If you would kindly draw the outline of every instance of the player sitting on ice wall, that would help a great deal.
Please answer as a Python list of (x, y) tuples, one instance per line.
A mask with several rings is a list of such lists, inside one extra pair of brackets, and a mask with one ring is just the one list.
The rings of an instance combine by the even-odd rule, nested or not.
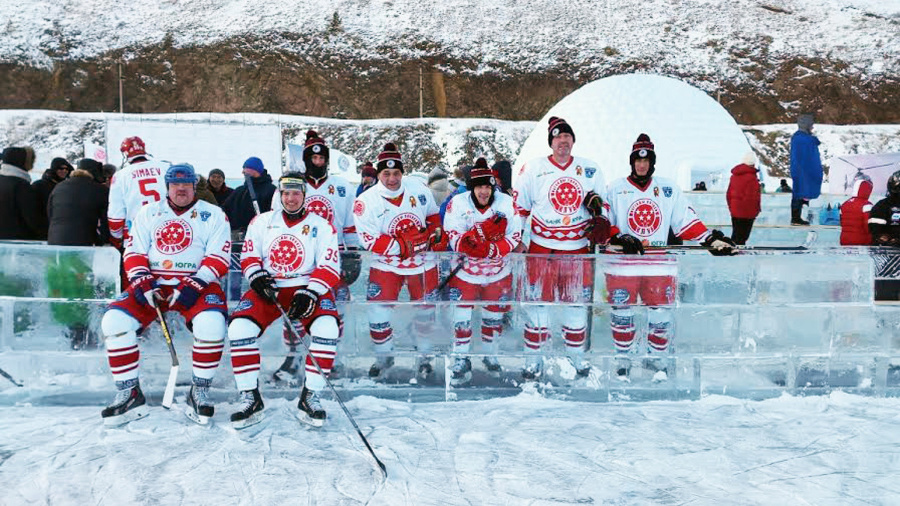
[[(512, 289), (511, 266), (505, 257), (521, 242), (522, 220), (515, 211), (512, 198), (497, 189), (498, 180), (484, 158), (479, 158), (470, 173), (467, 183), (468, 191), (452, 198), (445, 209), (444, 226), (452, 249), (465, 255), (462, 267), (449, 282), (451, 301), (497, 301), (481, 308), (481, 338), (485, 355), (483, 362), (489, 372), (499, 374), (501, 368), (496, 355), (503, 324), (503, 314), (511, 309), (509, 305), (500, 303), (510, 300)], [(456, 357), (452, 369), (451, 384), (458, 385), (467, 383), (471, 378), (472, 363), (468, 357), (472, 335), (472, 304), (460, 304), (453, 309), (454, 335), (453, 353)]]
[(164, 179), (167, 189), (167, 199), (144, 206), (134, 219), (126, 242), (123, 263), (130, 285), (110, 306), (102, 319), (101, 328), (106, 340), (108, 360), (118, 391), (115, 402), (101, 412), (106, 425), (120, 425), (146, 415), (145, 399), (139, 385), (139, 352), (136, 333), (157, 318), (157, 307), (163, 311), (176, 311), (184, 316), (188, 328), (193, 334), (193, 377), (186, 414), (197, 423), (206, 424), (215, 411), (208, 397), (209, 387), (221, 358), (226, 327), (226, 300), (218, 279), (228, 271), (231, 242), (227, 218), (219, 208), (195, 197), (196, 174), (190, 164), (178, 164), (167, 168)]
[[(630, 157), (631, 173), (628, 177), (615, 180), (609, 185), (605, 206), (611, 225), (610, 244), (620, 247), (623, 254), (643, 254), (645, 246), (666, 247), (670, 227), (677, 237), (688, 240), (700, 240), (713, 255), (731, 255), (735, 244), (718, 230), (708, 230), (698, 217), (674, 181), (660, 177), (653, 177), (656, 158), (653, 144), (648, 135), (641, 133), (633, 145)], [(650, 354), (658, 355), (666, 352), (671, 338), (671, 305), (675, 302), (677, 266), (673, 258), (661, 254), (645, 256), (637, 259), (610, 260), (606, 280), (609, 301), (613, 306), (611, 317), (612, 336), (618, 356), (617, 373), (621, 380), (627, 379), (630, 369), (630, 361), (626, 355), (632, 351), (635, 338), (634, 312), (631, 307), (639, 297), (644, 304), (649, 306), (647, 343)], [(659, 381), (666, 380), (666, 369), (659, 358), (646, 361), (646, 365), (656, 373), (654, 380)]]
[[(359, 249), (352, 212), (354, 197), (353, 188), (344, 177), (328, 174), (329, 150), (323, 139), (313, 129), (306, 132), (306, 140), (303, 152), (304, 174), (307, 185), (305, 207), (307, 211), (318, 214), (336, 228), (341, 255), (341, 280), (334, 290), (335, 301), (346, 302), (350, 300), (349, 286), (358, 278), (360, 271), (360, 258), (358, 253), (348, 253)], [(278, 370), (274, 373), (273, 378), (276, 382), (287, 382), (297, 373), (296, 349), (299, 344), (297, 339), (305, 333), (300, 325), (295, 333), (285, 327), (283, 334), (284, 343), (289, 347), (289, 353)], [(271, 204), (273, 210), (282, 210), (278, 189)], [(343, 308), (339, 304), (338, 308), (341, 335), (343, 332)]]
[(128, 235), (137, 214), (143, 206), (162, 200), (166, 190), (163, 176), (169, 164), (154, 160), (147, 154), (145, 144), (140, 137), (132, 136), (123, 140), (120, 149), (125, 161), (121, 170), (115, 173), (110, 184), (108, 209), (107, 214), (111, 243), (119, 249)]
[[(605, 191), (605, 178), (594, 161), (570, 155), (576, 138), (570, 125), (563, 118), (551, 117), (548, 126), (548, 143), (552, 151), (550, 156), (537, 158), (524, 164), (514, 185), (514, 197), (517, 210), (522, 217), (531, 216), (531, 240), (528, 250), (532, 255), (527, 259), (528, 289), (525, 300), (551, 302), (586, 303), (590, 301), (593, 284), (593, 268), (590, 260), (571, 259), (570, 255), (580, 255), (589, 253), (588, 229), (594, 216), (602, 215), (602, 196)], [(525, 351), (530, 354), (522, 373), (525, 379), (534, 379), (542, 373), (541, 348), (549, 338), (549, 310), (545, 305), (531, 306), (526, 313), (524, 337)], [(562, 332), (568, 355), (580, 377), (590, 373), (590, 364), (584, 357), (587, 320), (587, 307), (568, 305), (561, 310)]]
[(250, 282), (251, 289), (243, 295), (232, 316), (228, 330), (232, 366), (243, 403), (239, 411), (230, 416), (235, 428), (242, 428), (261, 421), (264, 406), (258, 388), (260, 361), (258, 339), (266, 328), (282, 315), (277, 305), (287, 309), (287, 315), (311, 336), (310, 353), (306, 358), (306, 378), (298, 404), (300, 420), (315, 426), (323, 426), (326, 416), (317, 395), (326, 385), (326, 380), (314, 365), (313, 358), (326, 376), (330, 372), (335, 357), (338, 337), (338, 316), (332, 290), (340, 281), (338, 235), (332, 224), (320, 216), (309, 211), (306, 205), (306, 181), (300, 172), (284, 173), (279, 180), (281, 210), (262, 213), (249, 224), (242, 251), (241, 264), (243, 272)]
[[(394, 143), (387, 143), (377, 159), (377, 184), (357, 197), (353, 209), (356, 228), (361, 245), (374, 253), (370, 269), (366, 300), (384, 302), (396, 301), (403, 284), (407, 286), (411, 300), (435, 301), (437, 297), (438, 273), (434, 259), (424, 253), (429, 250), (443, 248), (444, 240), (438, 208), (428, 187), (415, 178), (403, 178), (404, 169), (400, 153)], [(388, 305), (373, 305), (368, 308), (370, 334), (377, 357), (369, 372), (370, 377), (376, 377), (393, 365), (393, 328), (391, 322), (392, 308)], [(434, 305), (418, 305), (413, 324), (413, 331), (420, 354), (417, 361), (417, 372), (423, 379), (433, 372), (428, 354), (431, 345), (429, 339), (434, 329)]]

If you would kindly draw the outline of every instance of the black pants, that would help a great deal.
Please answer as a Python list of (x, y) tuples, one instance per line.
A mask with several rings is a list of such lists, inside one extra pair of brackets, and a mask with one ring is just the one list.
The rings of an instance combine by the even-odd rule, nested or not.
[(735, 243), (737, 245), (745, 245), (747, 240), (748, 240), (752, 229), (755, 218), (738, 218), (732, 217), (732, 233), (731, 238)]

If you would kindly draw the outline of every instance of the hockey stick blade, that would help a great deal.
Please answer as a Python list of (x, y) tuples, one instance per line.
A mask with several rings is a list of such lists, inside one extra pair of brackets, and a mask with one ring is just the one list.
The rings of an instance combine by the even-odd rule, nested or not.
[(167, 323), (159, 307), (155, 306), (157, 316), (168, 348), (170, 353), (172, 364), (165, 391), (164, 392), (162, 404), (164, 408), (168, 409), (172, 406), (174, 398), (175, 387), (179, 365), (178, 359)]
[(162, 402), (162, 406), (167, 409), (170, 409), (173, 404), (175, 391), (176, 381), (179, 369), (179, 365), (173, 365), (171, 368), (165, 389)]
[(23, 384), (18, 382), (9, 374), (4, 370), (0, 367), (0, 375), (1, 375), (18, 387), (23, 387), (24, 385)]

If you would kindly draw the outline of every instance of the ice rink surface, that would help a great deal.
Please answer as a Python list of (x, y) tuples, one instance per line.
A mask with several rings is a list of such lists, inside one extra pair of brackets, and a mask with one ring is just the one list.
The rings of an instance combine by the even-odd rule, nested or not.
[(826, 396), (790, 397), (753, 401), (712, 395), (697, 401), (626, 403), (585, 403), (545, 399), (528, 387), (519, 396), (479, 401), (432, 403), (407, 403), (360, 396), (347, 405), (389, 472), (385, 482), (336, 402), (325, 400), (329, 420), (322, 429), (311, 429), (296, 420), (296, 400), (268, 399), (266, 421), (242, 431), (234, 431), (227, 420), (235, 405), (219, 404), (211, 427), (195, 426), (178, 411), (152, 406), (150, 416), (118, 429), (103, 428), (99, 406), (60, 407), (14, 406), (0, 410), (0, 504), (38, 504), (423, 504), (899, 504), (900, 496), (900, 399), (864, 397), (836, 392)]

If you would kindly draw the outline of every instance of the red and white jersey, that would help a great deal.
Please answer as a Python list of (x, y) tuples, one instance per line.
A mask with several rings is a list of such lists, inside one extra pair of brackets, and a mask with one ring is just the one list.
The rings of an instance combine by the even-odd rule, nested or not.
[(478, 259), (466, 257), (463, 267), (456, 275), (462, 280), (472, 284), (487, 284), (505, 278), (510, 272), (509, 260), (505, 258), (521, 241), (523, 224), (521, 216), (515, 211), (512, 197), (495, 190), (493, 204), (482, 211), (478, 209), (472, 199), (470, 190), (453, 197), (447, 205), (444, 217), (444, 228), (448, 236), (451, 247), (458, 251), (459, 242), (464, 234), (472, 230), (477, 223), (486, 222), (497, 216), (506, 218), (507, 224), (504, 238), (496, 242), (498, 254), (495, 258)]
[[(352, 210), (355, 197), (355, 188), (344, 178), (340, 176), (328, 176), (320, 185), (314, 186), (307, 178), (307, 188), (305, 200), (305, 205), (308, 210), (324, 218), (335, 227), (338, 234), (338, 241), (342, 248), (353, 248), (359, 246)], [(280, 192), (277, 188), (272, 201), (272, 210), (279, 211), (283, 209), (280, 196)]]
[(611, 226), (610, 234), (625, 233), (635, 236), (646, 246), (666, 246), (670, 227), (677, 237), (687, 240), (703, 240), (708, 233), (706, 226), (702, 223), (675, 182), (664, 177), (652, 177), (645, 189), (638, 188), (629, 178), (617, 179), (610, 184), (604, 200)]
[(340, 282), (340, 258), (338, 246), (338, 235), (333, 225), (317, 214), (309, 212), (301, 219), (295, 222), (287, 219), (281, 210), (274, 210), (257, 215), (249, 224), (245, 237), (241, 257), (241, 265), (244, 276), (248, 277), (259, 269), (265, 269), (275, 280), (278, 287), (306, 286), (320, 295), (325, 294)]
[(178, 214), (165, 200), (143, 206), (133, 221), (125, 246), (124, 265), (128, 278), (148, 271), (157, 276), (161, 285), (176, 285), (181, 277), (195, 275), (210, 284), (228, 272), (231, 246), (229, 225), (226, 215), (219, 207), (203, 201), (197, 201), (188, 209)]
[(514, 186), (514, 198), (517, 210), (524, 217), (531, 216), (531, 241), (550, 249), (569, 251), (587, 247), (589, 242), (585, 237), (585, 228), (591, 218), (590, 214), (583, 204), (587, 191), (593, 191), (602, 197), (607, 192), (604, 175), (595, 162), (581, 157), (572, 157), (567, 165), (561, 167), (549, 156), (531, 160), (522, 166)]
[(168, 168), (169, 164), (149, 159), (145, 161), (129, 164), (114, 174), (110, 185), (107, 216), (111, 235), (115, 238), (121, 239), (126, 228), (130, 229), (133, 221), (142, 207), (153, 202), (165, 201), (167, 192), (164, 180), (165, 172)]
[(413, 227), (421, 229), (440, 221), (439, 209), (429, 188), (415, 177), (406, 176), (402, 179), (400, 191), (392, 199), (388, 196), (394, 192), (389, 192), (380, 182), (357, 197), (354, 203), (353, 211), (357, 234), (362, 247), (376, 254), (371, 265), (379, 269), (403, 275), (418, 274), (436, 265), (432, 255), (425, 253), (404, 259), (400, 258), (400, 246), (395, 237), (400, 231)]

